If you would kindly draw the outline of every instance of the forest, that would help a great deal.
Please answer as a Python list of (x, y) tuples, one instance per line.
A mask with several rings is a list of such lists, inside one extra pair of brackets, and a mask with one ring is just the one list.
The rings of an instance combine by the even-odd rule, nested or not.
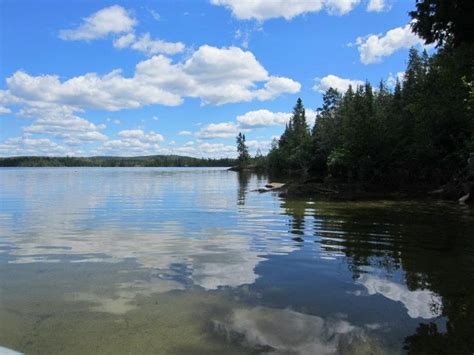
[[(308, 125), (302, 100), (298, 98), (292, 116), (280, 138), (274, 142), (265, 162), (269, 172), (322, 179), (330, 179), (341, 182), (383, 186), (392, 190), (411, 185), (438, 186), (452, 182), (463, 182), (474, 179), (467, 163), (470, 153), (474, 151), (474, 35), (472, 18), (474, 1), (442, 1), (426, 0), (417, 2), (415, 10), (411, 12), (413, 31), (425, 40), (427, 45), (436, 45), (431, 56), (425, 49), (421, 53), (414, 48), (410, 50), (404, 75), (390, 88), (383, 79), (375, 88), (368, 82), (361, 86), (350, 87), (343, 93), (331, 88), (324, 93), (322, 106), (317, 109), (317, 116), (313, 128)], [(237, 138), (240, 165), (253, 164), (246, 151), (242, 146), (242, 135)], [(260, 157), (258, 165), (263, 166)]]
[(227, 167), (235, 164), (235, 160), (228, 158), (217, 159), (203, 158), (196, 158), (184, 156), (170, 155), (156, 155), (154, 156), (132, 157), (98, 156), (96, 157), (48, 157), (34, 156), (16, 157), (0, 158), (0, 166), (5, 167)]

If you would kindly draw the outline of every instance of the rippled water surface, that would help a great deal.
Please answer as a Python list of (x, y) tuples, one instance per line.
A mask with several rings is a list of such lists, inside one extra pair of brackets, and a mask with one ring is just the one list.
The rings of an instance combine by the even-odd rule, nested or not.
[(260, 194), (252, 191), (268, 182), (265, 176), (243, 175), (221, 169), (118, 168), (32, 169), (0, 169), (0, 346), (29, 354), (152, 353), (273, 353), (320, 354), (346, 353), (371, 354), (410, 352), (472, 354), (474, 349), (474, 210), (448, 203), (399, 201), (339, 202), (282, 199), (275, 193)]

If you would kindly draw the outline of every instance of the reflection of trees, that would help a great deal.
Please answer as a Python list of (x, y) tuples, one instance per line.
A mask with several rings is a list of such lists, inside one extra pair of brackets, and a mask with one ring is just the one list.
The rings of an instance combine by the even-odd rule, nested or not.
[(343, 203), (326, 203), (315, 206), (314, 232), (316, 237), (321, 238), (321, 249), (328, 253), (343, 253), (347, 260), (349, 268), (355, 278), (359, 277), (362, 267), (371, 266), (382, 268), (390, 273), (400, 268), (398, 239), (399, 231), (394, 230), (394, 223), (387, 218), (387, 211), (382, 209), (374, 210)]
[[(324, 202), (311, 206), (315, 209), (314, 232), (324, 252), (332, 253), (337, 252), (344, 255), (354, 278), (358, 278), (363, 267), (370, 266), (385, 270), (389, 273), (400, 268), (405, 272), (405, 281), (409, 290), (428, 289), (442, 297), (443, 304), (442, 315), (447, 318), (446, 331), (442, 331), (433, 323), (420, 325), (415, 334), (406, 338), (405, 345), (407, 350), (412, 353), (430, 353), (472, 354), (474, 350), (474, 242), (473, 234), (474, 222), (472, 212), (466, 212), (468, 216), (461, 216), (459, 210), (455, 209), (450, 212), (447, 208), (433, 207), (429, 205), (402, 203), (335, 203)], [(299, 209), (290, 202), (285, 202), (287, 213), (293, 217), (293, 223), (304, 223), (304, 209)], [(433, 314), (439, 313), (434, 310)]]
[(237, 205), (245, 205), (246, 195), (248, 191), (248, 187), (251, 179), (257, 182), (258, 186), (264, 186), (268, 181), (268, 175), (261, 173), (256, 173), (248, 171), (240, 171), (237, 173), (238, 183), (238, 192)]
[(301, 200), (285, 200), (281, 207), (285, 209), (285, 213), (290, 216), (289, 225), (289, 232), (294, 235), (293, 239), (297, 241), (303, 241), (304, 232), (305, 226), (305, 216), (307, 207), (308, 207), (306, 202)]
[(237, 175), (238, 177), (238, 181), (239, 185), (238, 190), (238, 202), (237, 200), (238, 205), (245, 205), (245, 200), (248, 187), (251, 176), (250, 172), (243, 171), (239, 171)]

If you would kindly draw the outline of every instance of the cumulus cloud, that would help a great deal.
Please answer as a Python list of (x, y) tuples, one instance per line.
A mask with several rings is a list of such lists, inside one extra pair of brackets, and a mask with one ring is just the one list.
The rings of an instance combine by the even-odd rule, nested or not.
[(234, 137), (238, 134), (239, 130), (238, 126), (232, 122), (224, 122), (222, 123), (212, 123), (207, 125), (199, 130), (196, 134), (197, 137), (201, 139), (227, 138)]
[(66, 148), (46, 138), (32, 138), (26, 135), (21, 137), (8, 138), (4, 142), (0, 143), (0, 155), (5, 156), (15, 156), (26, 155), (30, 156), (35, 155), (63, 155), (68, 153)]
[(367, 11), (370, 12), (379, 12), (386, 11), (389, 7), (386, 2), (386, 0), (369, 0), (369, 2), (367, 6)]
[(182, 145), (177, 145), (169, 146), (161, 150), (161, 154), (175, 154), (184, 155), (201, 158), (202, 157), (218, 158), (229, 157), (236, 157), (237, 154), (235, 146), (227, 144), (221, 143), (214, 143), (206, 142), (198, 144), (192, 141), (189, 141)]
[[(109, 138), (101, 132), (106, 128), (104, 124), (96, 124), (78, 116), (76, 111), (81, 111), (67, 105), (60, 105), (37, 101), (29, 101), (22, 99), (15, 98), (12, 102), (22, 107), (15, 113), (19, 117), (32, 118), (34, 122), (22, 128), (24, 134), (22, 138), (12, 138), (13, 140), (5, 140), (2, 144), (2, 150), (0, 153), (5, 155), (32, 154), (36, 155), (41, 153), (45, 155), (66, 154), (73, 155), (65, 146), (94, 143), (106, 141)], [(55, 141), (44, 138), (45, 135), (50, 136)], [(40, 139), (34, 136), (40, 136)], [(76, 149), (75, 152), (81, 152)]]
[(123, 130), (118, 133), (119, 136), (128, 139), (138, 139), (144, 142), (146, 142), (155, 143), (164, 141), (164, 137), (160, 134), (153, 131), (148, 132), (150, 133), (145, 133), (143, 130), (139, 129), (136, 129), (132, 130)]
[(179, 131), (178, 134), (180, 136), (192, 135), (192, 132), (191, 131), (183, 130), (181, 131)]
[(114, 47), (121, 49), (129, 47), (130, 48), (148, 54), (146, 55), (165, 54), (171, 55), (183, 52), (185, 48), (184, 44), (180, 42), (168, 42), (158, 39), (152, 39), (149, 33), (146, 33), (137, 38), (134, 34), (130, 33), (120, 37), (113, 42)]
[(11, 77), (7, 78), (7, 85), (13, 95), (24, 100), (52, 103), (60, 105), (69, 105), (81, 109), (94, 108), (115, 111), (125, 108), (137, 108), (147, 104), (161, 104), (171, 106), (180, 104), (182, 100), (179, 96), (152, 85), (141, 85), (141, 77), (127, 78), (123, 77), (120, 70), (115, 70), (101, 77), (95, 73), (89, 73), (82, 76), (74, 77), (63, 82), (55, 75), (32, 76), (22, 71), (15, 72)]
[(316, 82), (314, 86), (313, 85), (313, 90), (317, 92), (323, 93), (330, 88), (337, 89), (340, 93), (344, 93), (348, 89), (350, 85), (354, 88), (361, 85), (364, 85), (364, 81), (352, 79), (347, 79), (336, 76), (331, 74), (326, 76), (322, 78), (315, 78)]
[[(288, 78), (270, 76), (263, 66), (257, 61), (253, 53), (235, 47), (219, 48), (203, 45), (183, 65), (183, 70), (197, 85), (193, 87), (191, 96), (200, 97), (204, 103), (214, 103), (219, 104), (250, 101), (254, 99), (265, 100), (274, 98), (283, 93), (294, 93), (300, 91), (300, 84)], [(263, 83), (263, 89), (254, 89), (257, 83)]]
[(184, 97), (200, 98), (204, 104), (221, 104), (272, 99), (284, 93), (294, 93), (299, 91), (300, 84), (288, 78), (271, 76), (250, 51), (245, 51), (236, 47), (219, 48), (203, 45), (184, 62), (173, 63), (170, 58), (158, 55), (137, 64), (133, 77), (124, 77), (119, 69), (102, 76), (95, 73), (90, 73), (61, 81), (57, 75), (32, 76), (23, 71), (17, 71), (6, 80), (10, 94), (18, 99), (67, 105), (81, 109), (93, 108), (114, 111), (126, 108), (137, 108), (151, 104), (158, 104), (173, 106), (181, 104)]
[(222, 157), (225, 156), (231, 155), (235, 155), (236, 151), (236, 150), (235, 146), (231, 145), (227, 145), (222, 143), (206, 143), (199, 144), (198, 149), (205, 154), (209, 154), (213, 155), (217, 154)]
[(301, 84), (291, 79), (283, 77), (270, 77), (268, 81), (265, 83), (264, 88), (257, 91), (257, 98), (262, 101), (272, 99), (278, 96), (281, 92), (295, 93), (299, 92), (301, 88)]
[(392, 29), (383, 34), (375, 35), (377, 34), (372, 34), (365, 37), (358, 37), (356, 40), (356, 44), (360, 55), (360, 59), (363, 64), (370, 64), (380, 62), (383, 58), (391, 55), (397, 51), (404, 48), (409, 48), (416, 45), (423, 45), (424, 41), (414, 33), (412, 32), (410, 23), (404, 26)]
[(84, 18), (81, 24), (77, 28), (60, 30), (59, 37), (64, 40), (91, 40), (103, 38), (110, 34), (115, 34), (131, 32), (136, 24), (136, 20), (132, 17), (130, 13), (122, 7), (117, 5), (114, 5), (100, 10), (89, 16)]
[(121, 49), (128, 47), (136, 40), (136, 36), (132, 33), (128, 33), (116, 39), (113, 43), (114, 47)]
[(274, 112), (264, 109), (254, 111), (250, 111), (242, 115), (237, 116), (236, 120), (241, 127), (248, 128), (266, 127), (276, 125), (282, 125), (286, 124), (291, 116), (291, 113), (283, 112)]
[(144, 155), (159, 154), (163, 153), (163, 149), (160, 147), (159, 143), (164, 141), (164, 137), (160, 134), (153, 131), (145, 132), (140, 129), (134, 129), (130, 130), (122, 130), (117, 135), (121, 138), (107, 141), (99, 148), (99, 151), (117, 155)]
[(146, 155), (161, 154), (169, 154), (171, 153), (159, 145), (166, 139), (161, 134), (154, 131), (150, 131), (146, 132), (141, 129), (129, 129), (127, 130), (118, 131), (116, 139), (109, 139), (96, 149), (96, 154), (108, 154), (120, 156)]
[[(237, 116), (235, 122), (232, 121), (219, 123), (212, 123), (204, 126), (197, 132), (194, 134), (200, 139), (207, 140), (223, 138), (234, 138), (240, 132), (248, 132), (254, 129), (279, 125), (281, 126), (287, 124), (293, 113), (288, 112), (273, 112), (266, 109), (259, 109), (261, 110), (250, 111), (244, 114)], [(271, 140), (248, 140), (247, 144), (251, 150), (255, 151), (258, 149), (265, 151), (269, 150), (271, 144)], [(314, 125), (316, 118), (316, 111), (311, 109), (305, 109), (307, 123), (310, 128)]]
[(273, 18), (284, 17), (287, 21), (295, 17), (302, 14), (324, 10), (331, 14), (343, 15), (349, 13), (354, 7), (360, 3), (360, 0), (308, 0), (304, 1), (298, 0), (258, 0), (252, 1), (230, 0), (211, 0), (212, 4), (225, 7), (231, 10), (233, 15), (238, 19), (245, 20), (254, 19), (260, 21), (264, 21)]
[(23, 131), (28, 134), (49, 135), (58, 138), (63, 139), (65, 143), (70, 145), (89, 142), (104, 141), (108, 139), (101, 131), (105, 128), (105, 125), (97, 125), (87, 120), (76, 115), (74, 109), (68, 106), (62, 106), (53, 104), (37, 103), (30, 103), (29, 106), (23, 107), (17, 115), (25, 117), (34, 118), (35, 120), (32, 124), (23, 128)]

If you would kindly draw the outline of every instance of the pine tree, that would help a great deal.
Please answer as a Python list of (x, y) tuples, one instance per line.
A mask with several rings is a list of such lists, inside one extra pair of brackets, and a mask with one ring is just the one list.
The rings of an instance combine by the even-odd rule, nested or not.
[(238, 157), (238, 164), (240, 168), (246, 167), (249, 161), (250, 157), (246, 143), (246, 139), (245, 135), (240, 132), (239, 133), (236, 138)]

